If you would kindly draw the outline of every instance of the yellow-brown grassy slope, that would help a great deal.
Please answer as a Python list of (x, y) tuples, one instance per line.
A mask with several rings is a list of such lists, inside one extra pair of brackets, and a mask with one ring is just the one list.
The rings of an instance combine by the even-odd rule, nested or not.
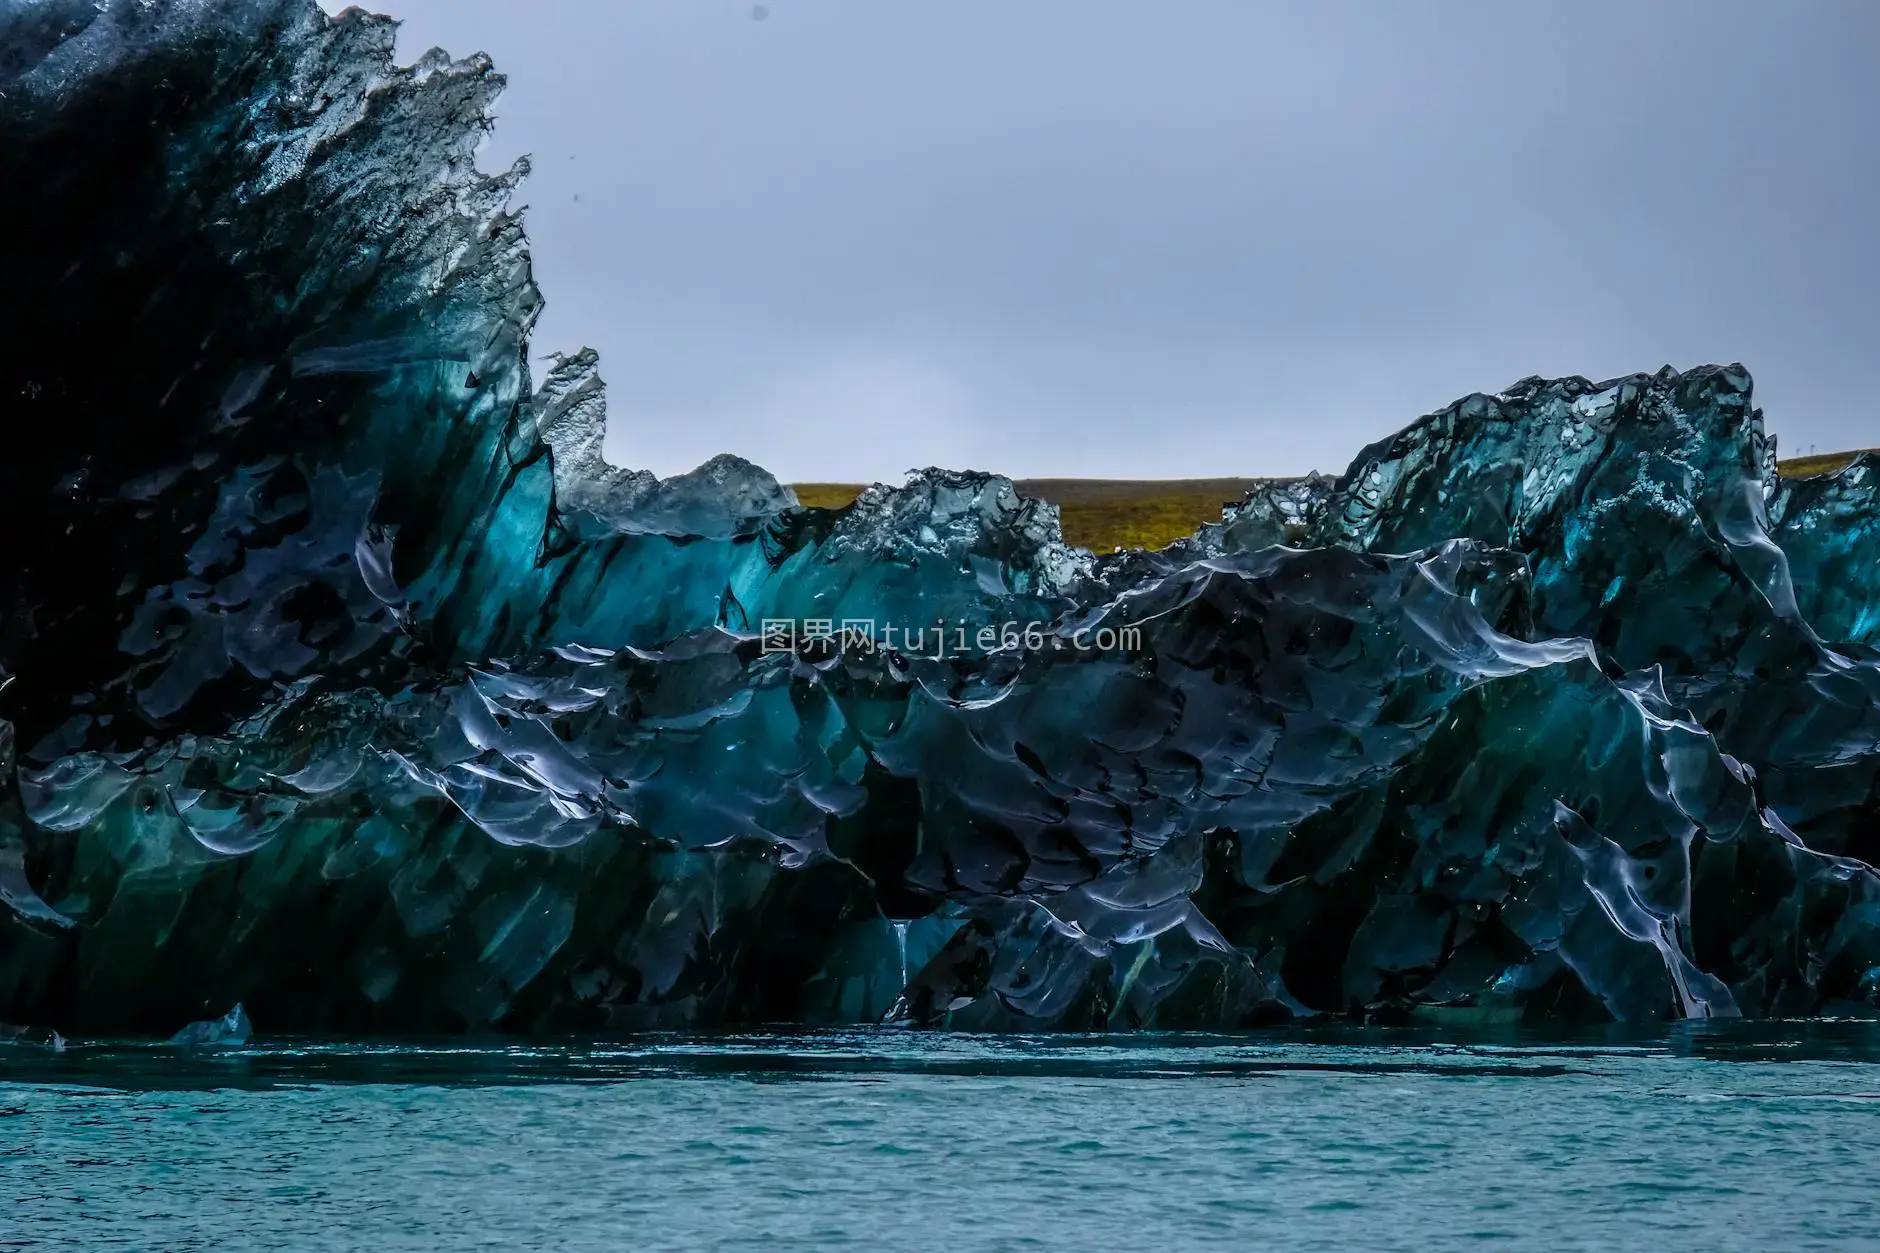
[[(1019, 494), (1046, 500), (1060, 507), (1065, 538), (1071, 543), (1100, 553), (1120, 547), (1158, 549), (1190, 534), (1203, 522), (1218, 520), (1224, 505), (1238, 500), (1259, 480), (1251, 478), (1213, 478), (1178, 480), (1038, 479), (1015, 481)], [(799, 500), (806, 506), (837, 509), (852, 503), (863, 487), (855, 484), (805, 483), (793, 485)], [(1779, 471), (1786, 477), (1808, 477), (1838, 470), (1860, 454), (1846, 452), (1786, 460), (1778, 464)]]

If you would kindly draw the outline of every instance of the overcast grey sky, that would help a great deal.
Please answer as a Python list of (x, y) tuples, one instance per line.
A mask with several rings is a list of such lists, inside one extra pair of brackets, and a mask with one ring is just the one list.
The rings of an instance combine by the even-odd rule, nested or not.
[(1535, 374), (1609, 374), (1741, 359), (1785, 452), (1880, 444), (1874, 364), (1880, 337), (1880, 1), (1629, 0), (1392, 2), (1215, 0), (768, 0), (761, 11), (747, 0), (377, 0), (404, 21), (399, 53), (488, 51), (511, 80), (485, 167), (531, 152), (537, 169), (523, 196), (547, 304), (537, 350), (599, 348), (611, 395), (610, 458), (669, 475), (724, 450), (752, 457), (786, 480), (898, 479), (911, 466), (937, 464), (1032, 476), (1170, 477), (1339, 470), (1361, 445), (1458, 396)]

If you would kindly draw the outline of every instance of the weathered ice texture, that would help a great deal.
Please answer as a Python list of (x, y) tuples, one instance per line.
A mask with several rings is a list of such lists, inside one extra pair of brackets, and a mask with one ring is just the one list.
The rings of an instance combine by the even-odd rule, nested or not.
[(928, 470), (839, 511), (804, 510), (768, 473), (730, 456), (668, 482), (604, 462), (605, 396), (592, 352), (561, 358), (538, 388), (526, 365), (539, 298), (510, 196), (525, 169), (485, 176), (471, 160), (501, 82), (483, 59), (394, 67), (388, 22), (299, 0), (0, 0), (0, 237), (8, 240), (0, 357), (0, 1019), (47, 1032), (143, 1032), (215, 1048), (263, 1031), (565, 1030), (879, 1020), (980, 1029), (1231, 1026), (1318, 1016), (1587, 1020), (1873, 1012), (1880, 985), (1880, 463), (1783, 483), (1742, 367), (1518, 384), (1421, 419), (1332, 478), (1269, 484), (1170, 550), (1095, 557), (1063, 543), (1054, 510), (989, 475)]

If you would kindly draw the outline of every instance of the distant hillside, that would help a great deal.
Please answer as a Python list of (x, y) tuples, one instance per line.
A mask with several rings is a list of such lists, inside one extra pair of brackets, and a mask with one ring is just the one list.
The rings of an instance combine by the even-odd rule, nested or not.
[[(1157, 549), (1192, 533), (1201, 523), (1218, 520), (1225, 504), (1240, 500), (1259, 478), (1209, 478), (1174, 480), (1050, 479), (1015, 480), (1015, 488), (1023, 495), (1052, 502), (1060, 507), (1065, 537), (1069, 542), (1100, 553), (1120, 547)], [(863, 489), (863, 484), (806, 483), (793, 485), (800, 502), (813, 507), (840, 508), (852, 503)], [(1839, 470), (1860, 454), (1856, 451), (1783, 460), (1777, 468), (1786, 477), (1809, 477)]]
[[(1194, 531), (1202, 522), (1218, 520), (1225, 504), (1240, 500), (1259, 480), (1250, 477), (1175, 480), (1039, 479), (1014, 481), (1020, 495), (1047, 500), (1060, 508), (1065, 538), (1072, 543), (1102, 553), (1118, 547), (1160, 548)], [(803, 505), (838, 509), (851, 503), (863, 488), (855, 484), (810, 483), (792, 485)]]
[(1813, 477), (1833, 472), (1843, 468), (1864, 452), (1880, 452), (1880, 448), (1816, 455), (1783, 460), (1778, 463), (1778, 470), (1784, 477), (1797, 478)]

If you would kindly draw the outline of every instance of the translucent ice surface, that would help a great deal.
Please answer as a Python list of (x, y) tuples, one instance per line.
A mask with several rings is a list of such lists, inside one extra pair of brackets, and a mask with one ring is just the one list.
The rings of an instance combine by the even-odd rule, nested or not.
[(836, 511), (805, 509), (765, 471), (729, 456), (665, 482), (600, 458), (606, 399), (591, 352), (530, 378), (529, 333), (541, 303), (510, 196), (526, 169), (483, 175), (472, 159), (502, 81), (484, 59), (396, 67), (389, 21), (297, 0), (0, 3), (0, 236), (8, 240), (0, 349), (0, 1019), (46, 1029), (170, 1033), (243, 1004), (265, 1030), (612, 1029), (779, 1021), (1040, 1029), (1219, 1027), (1310, 1017), (1589, 1020), (1872, 1013), (1880, 983), (1880, 464), (1862, 459), (1829, 479), (1782, 481), (1743, 367), (1522, 383), (1421, 418), (1332, 477), (1266, 485), (1169, 550), (1094, 557), (1063, 542), (1055, 510), (988, 474), (927, 470)]

